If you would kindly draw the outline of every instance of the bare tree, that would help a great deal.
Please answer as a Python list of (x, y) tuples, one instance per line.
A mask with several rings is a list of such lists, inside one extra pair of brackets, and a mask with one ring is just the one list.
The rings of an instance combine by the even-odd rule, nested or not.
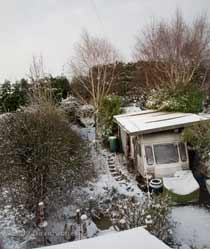
[(134, 58), (137, 60), (143, 60), (151, 63), (150, 69), (145, 71), (147, 81), (148, 85), (156, 83), (156, 86), (165, 85), (172, 87), (178, 83), (188, 84), (190, 82), (197, 76), (198, 71), (202, 71), (202, 78), (195, 80), (199, 80), (201, 85), (205, 83), (207, 71), (207, 69), (210, 63), (210, 26), (206, 15), (201, 15), (194, 19), (192, 23), (187, 23), (184, 19), (181, 12), (178, 9), (174, 18), (169, 22), (162, 20), (163, 21), (154, 22), (146, 27), (144, 31), (136, 36), (136, 43), (134, 49)]
[(31, 66), (30, 64), (29, 73), (29, 77), (32, 83), (38, 82), (38, 81), (42, 80), (45, 76), (44, 64), (44, 60), (42, 55), (38, 56), (37, 58), (37, 56), (33, 56)]
[[(89, 32), (84, 31), (79, 42), (75, 45), (75, 54), (70, 64), (73, 75), (73, 77), (77, 79), (78, 84), (85, 90), (89, 97), (96, 111), (99, 109), (100, 104), (103, 97), (109, 94), (111, 86), (115, 77), (117, 60), (119, 59), (119, 55), (117, 51), (109, 41), (103, 38), (100, 38), (89, 35)], [(78, 92), (74, 93), (78, 95), (83, 102), (86, 102), (84, 98)]]

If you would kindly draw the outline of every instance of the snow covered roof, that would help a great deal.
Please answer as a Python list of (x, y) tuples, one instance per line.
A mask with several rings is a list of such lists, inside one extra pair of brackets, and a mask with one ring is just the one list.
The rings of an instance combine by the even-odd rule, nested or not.
[(121, 232), (110, 233), (89, 239), (86, 239), (73, 242), (66, 243), (58, 245), (46, 247), (43, 247), (43, 249), (107, 249), (111, 248), (120, 249), (142, 249), (146, 248), (151, 249), (167, 249), (171, 248), (169, 247), (161, 241), (154, 236), (152, 235), (143, 228), (139, 227), (140, 228), (136, 228), (129, 230)]
[(146, 110), (146, 111), (124, 114), (114, 116), (114, 119), (121, 128), (125, 130), (129, 134), (135, 135), (142, 134), (151, 133), (160, 131), (164, 131), (189, 126), (195, 123), (206, 120), (210, 120), (210, 114), (200, 114), (184, 113), (162, 112), (151, 110)]

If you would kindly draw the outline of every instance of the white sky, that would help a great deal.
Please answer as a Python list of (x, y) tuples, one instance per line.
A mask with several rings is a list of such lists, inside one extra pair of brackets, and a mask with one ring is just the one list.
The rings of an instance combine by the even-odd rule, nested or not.
[(0, 81), (7, 79), (15, 80), (27, 75), (29, 66), (32, 60), (32, 56), (42, 54), (48, 72), (57, 75), (61, 74), (64, 68), (65, 73), (69, 70), (67, 64), (71, 57), (74, 44), (79, 39), (82, 29), (86, 29), (92, 34), (105, 36), (113, 42), (123, 55), (125, 59), (131, 58), (131, 53), (135, 34), (151, 21), (153, 17), (162, 18), (170, 18), (178, 6), (187, 20), (191, 20), (196, 15), (206, 11), (210, 17), (210, 0), (0, 0)]

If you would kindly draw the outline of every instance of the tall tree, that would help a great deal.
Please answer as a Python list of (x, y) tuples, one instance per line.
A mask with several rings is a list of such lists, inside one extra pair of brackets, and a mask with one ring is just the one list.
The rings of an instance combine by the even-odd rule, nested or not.
[(163, 85), (172, 88), (178, 83), (187, 84), (194, 80), (202, 87), (203, 87), (207, 80), (207, 74), (209, 70), (210, 58), (210, 26), (206, 15), (202, 15), (195, 18), (191, 23), (187, 23), (184, 19), (181, 12), (177, 10), (175, 15), (170, 22), (165, 20), (159, 21), (155, 21), (150, 25), (146, 27), (142, 33), (137, 34), (136, 39), (136, 43), (134, 49), (134, 58), (137, 60), (143, 60), (151, 63), (149, 70), (145, 70), (148, 86), (154, 85), (158, 87)]
[[(118, 52), (108, 40), (101, 38), (91, 36), (88, 32), (84, 31), (79, 42), (75, 45), (75, 54), (71, 62), (71, 69), (74, 79), (77, 79), (78, 84), (84, 89), (89, 96), (94, 107), (97, 112), (104, 96), (108, 95), (115, 76), (117, 60), (119, 60), (120, 57)], [(80, 95), (79, 97), (84, 101), (86, 100)]]
[(44, 66), (44, 60), (42, 55), (38, 56), (37, 58), (37, 56), (33, 56), (31, 66), (30, 64), (29, 73), (29, 77), (32, 83), (40, 81), (40, 80), (45, 78), (46, 76), (46, 74)]

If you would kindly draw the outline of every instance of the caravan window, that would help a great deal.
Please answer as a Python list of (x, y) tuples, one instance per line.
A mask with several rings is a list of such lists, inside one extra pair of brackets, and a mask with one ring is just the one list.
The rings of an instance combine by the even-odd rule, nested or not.
[(176, 144), (157, 144), (155, 145), (154, 146), (154, 152), (157, 165), (158, 164), (164, 164), (175, 163), (179, 161), (178, 151), (177, 146)]
[(187, 157), (185, 145), (184, 143), (179, 143), (179, 147), (180, 157), (183, 162), (186, 162), (187, 161)]
[(153, 165), (154, 163), (154, 159), (153, 155), (152, 146), (145, 146), (145, 151), (147, 163), (149, 165)]

